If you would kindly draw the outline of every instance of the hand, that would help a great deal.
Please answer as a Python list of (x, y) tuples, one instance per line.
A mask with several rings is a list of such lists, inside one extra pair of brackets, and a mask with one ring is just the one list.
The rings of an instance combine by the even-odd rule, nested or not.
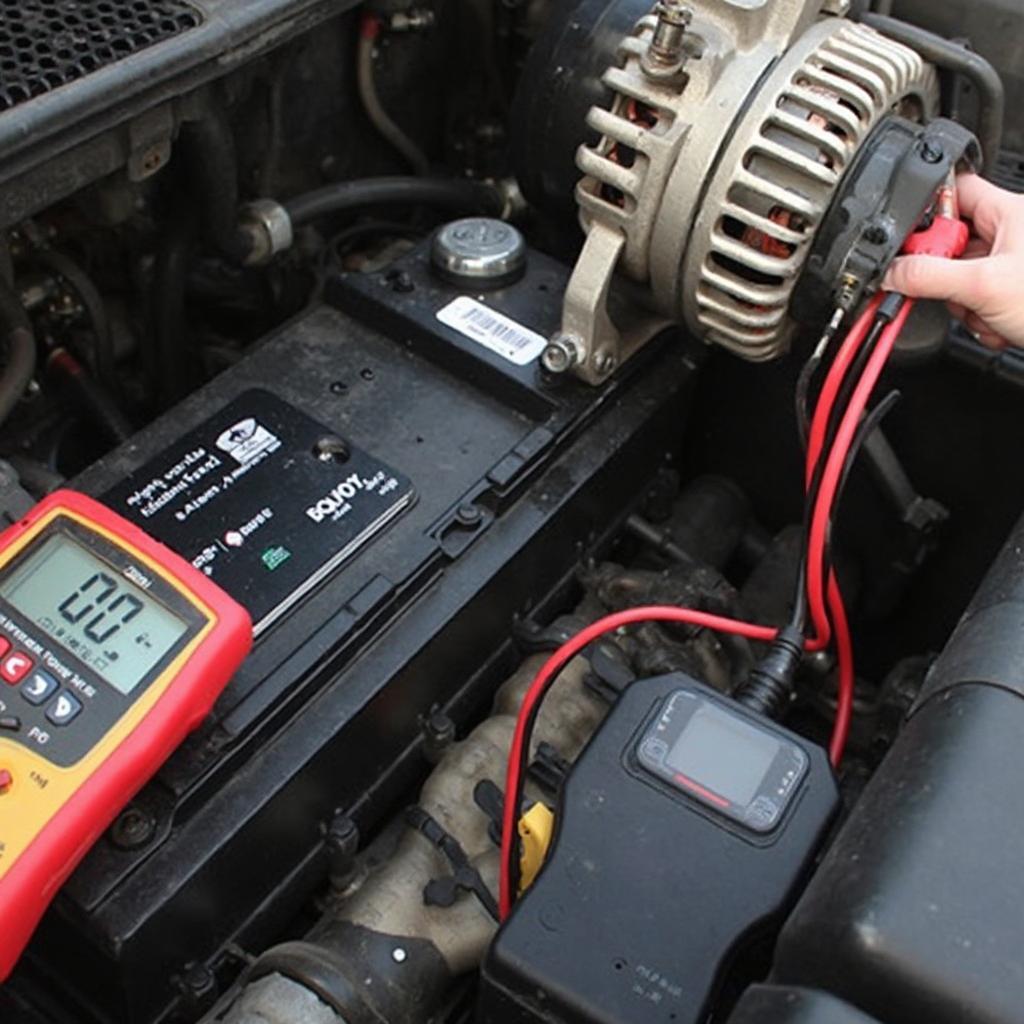
[(999, 349), (1012, 345), (1024, 347), (1024, 196), (1007, 192), (971, 173), (958, 177), (957, 190), (961, 216), (972, 224), (972, 236), (963, 258), (957, 261), (927, 256), (903, 256), (894, 261), (883, 282), (883, 287), (916, 298), (945, 300), (952, 312), (988, 347)]

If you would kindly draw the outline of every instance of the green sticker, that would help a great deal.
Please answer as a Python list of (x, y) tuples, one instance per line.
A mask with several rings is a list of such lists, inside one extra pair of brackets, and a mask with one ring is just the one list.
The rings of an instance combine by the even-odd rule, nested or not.
[(273, 571), (286, 561), (291, 557), (291, 552), (286, 548), (281, 545), (266, 549), (262, 554), (261, 559), (264, 565), (269, 571)]

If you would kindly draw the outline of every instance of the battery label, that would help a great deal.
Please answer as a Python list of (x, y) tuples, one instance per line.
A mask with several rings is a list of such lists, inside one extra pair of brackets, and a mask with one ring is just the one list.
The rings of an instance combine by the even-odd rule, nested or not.
[(333, 432), (269, 392), (254, 389), (245, 393), (101, 497), (107, 505), (188, 560), (248, 609), (258, 635), (411, 505), (415, 496), (410, 480), (377, 459), (335, 436)]
[(436, 313), (437, 319), (466, 337), (482, 345), (518, 366), (525, 366), (537, 358), (547, 345), (545, 338), (515, 321), (468, 296), (460, 296)]

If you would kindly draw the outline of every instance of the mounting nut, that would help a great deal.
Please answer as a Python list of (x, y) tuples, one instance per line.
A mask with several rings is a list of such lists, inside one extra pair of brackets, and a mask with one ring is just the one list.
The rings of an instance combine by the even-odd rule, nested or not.
[(246, 265), (259, 266), (268, 264), (275, 255), (290, 248), (294, 240), (293, 226), (287, 210), (279, 203), (271, 199), (259, 199), (244, 205), (239, 212), (239, 231), (247, 243)]
[(552, 338), (541, 355), (541, 365), (549, 372), (555, 374), (563, 374), (567, 372), (581, 360), (581, 348), (579, 340), (571, 334), (559, 333)]

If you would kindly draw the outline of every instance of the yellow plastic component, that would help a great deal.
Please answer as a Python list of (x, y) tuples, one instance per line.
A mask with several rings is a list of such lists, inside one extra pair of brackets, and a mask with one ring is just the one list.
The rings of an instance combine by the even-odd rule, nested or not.
[(537, 802), (520, 819), (518, 826), (522, 852), (520, 863), (520, 895), (531, 886), (543, 864), (553, 836), (555, 817), (553, 813), (545, 804)]

